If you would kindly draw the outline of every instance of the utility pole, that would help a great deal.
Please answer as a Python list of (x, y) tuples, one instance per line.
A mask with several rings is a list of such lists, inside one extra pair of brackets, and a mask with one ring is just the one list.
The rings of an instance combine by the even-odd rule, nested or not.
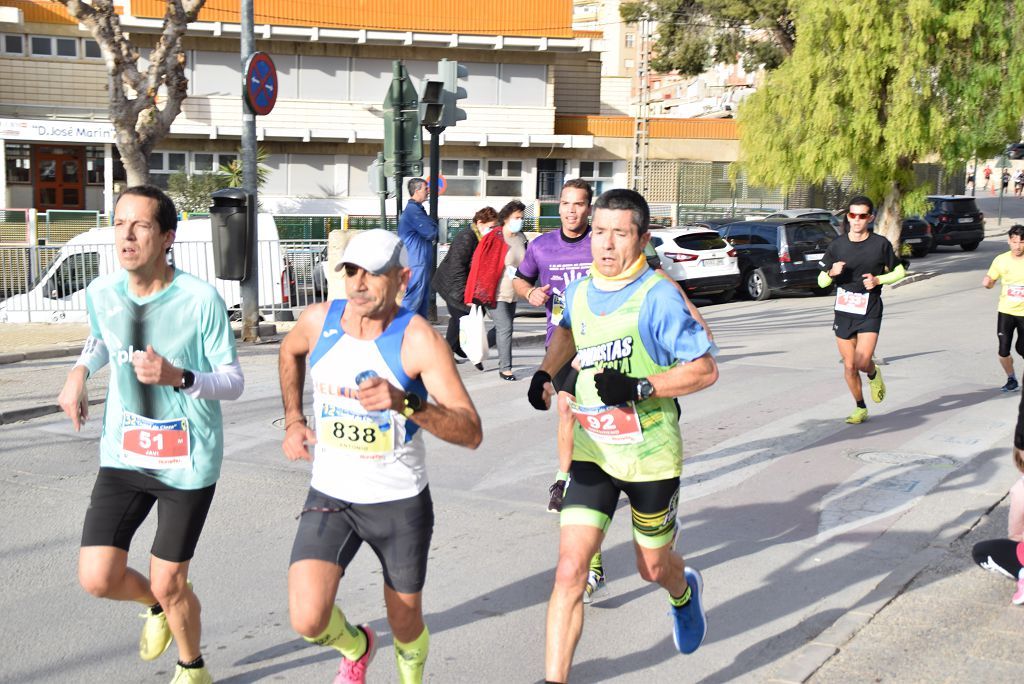
[[(240, 283), (240, 292), (242, 300), (242, 342), (258, 342), (258, 322), (259, 314), (258, 291), (258, 279), (257, 210), (257, 174), (255, 113), (243, 95), (243, 121), (241, 147), (243, 172), (243, 187), (247, 196), (248, 218), (248, 228), (251, 232), (250, 247), (251, 269), (248, 278)], [(255, 50), (254, 27), (254, 0), (241, 0), (240, 50), (242, 73), (245, 74), (248, 60)]]
[(632, 177), (632, 189), (646, 196), (649, 183), (648, 175), (649, 127), (650, 110), (649, 105), (650, 96), (649, 87), (649, 71), (651, 47), (650, 28), (650, 20), (645, 16), (639, 20), (640, 65), (639, 72), (639, 95), (636, 111), (633, 140)]

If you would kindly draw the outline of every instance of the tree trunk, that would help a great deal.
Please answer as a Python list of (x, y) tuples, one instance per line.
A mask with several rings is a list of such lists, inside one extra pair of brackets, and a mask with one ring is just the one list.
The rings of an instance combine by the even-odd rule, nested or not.
[(875, 232), (890, 241), (895, 252), (898, 256), (900, 252), (901, 216), (901, 203), (903, 192), (898, 182), (893, 181), (881, 204), (880, 208), (876, 209)]
[(125, 169), (127, 188), (149, 183), (150, 178), (149, 167), (149, 154), (134, 138), (133, 132), (122, 130), (123, 125), (116, 125), (120, 122), (114, 122), (118, 137), (118, 149)]

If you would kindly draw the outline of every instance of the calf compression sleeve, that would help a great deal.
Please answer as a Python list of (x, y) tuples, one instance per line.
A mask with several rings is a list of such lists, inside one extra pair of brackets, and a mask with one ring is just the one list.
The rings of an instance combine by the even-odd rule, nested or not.
[(428, 630), (425, 625), (422, 633), (413, 642), (406, 644), (394, 638), (396, 660), (401, 684), (421, 684), (423, 680), (423, 669), (428, 656), (430, 636)]
[(319, 635), (313, 638), (303, 637), (306, 641), (324, 646), (329, 646), (336, 649), (346, 658), (354, 661), (359, 659), (366, 652), (368, 645), (365, 633), (360, 629), (352, 625), (348, 622), (338, 606), (333, 605), (331, 615), (327, 628)]

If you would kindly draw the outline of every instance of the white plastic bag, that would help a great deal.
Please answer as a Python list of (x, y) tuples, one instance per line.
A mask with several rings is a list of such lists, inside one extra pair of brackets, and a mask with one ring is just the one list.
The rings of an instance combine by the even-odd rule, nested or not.
[(478, 305), (474, 304), (467, 315), (462, 318), (460, 322), (459, 334), (460, 346), (472, 364), (481, 364), (488, 356), (490, 350), (487, 337), (484, 308)]

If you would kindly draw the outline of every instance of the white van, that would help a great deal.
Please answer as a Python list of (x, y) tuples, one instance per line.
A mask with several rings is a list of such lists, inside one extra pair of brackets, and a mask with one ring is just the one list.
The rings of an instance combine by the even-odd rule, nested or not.
[[(95, 228), (78, 235), (62, 246), (48, 269), (29, 292), (13, 296), (0, 303), (0, 322), (88, 322), (84, 289), (94, 278), (120, 269), (114, 246), (114, 228)], [(179, 221), (170, 259), (176, 267), (214, 285), (229, 309), (241, 308), (240, 282), (215, 279), (210, 218)], [(286, 266), (273, 216), (261, 213), (258, 217), (258, 292), (260, 308), (283, 309), (289, 292), (283, 286)]]

